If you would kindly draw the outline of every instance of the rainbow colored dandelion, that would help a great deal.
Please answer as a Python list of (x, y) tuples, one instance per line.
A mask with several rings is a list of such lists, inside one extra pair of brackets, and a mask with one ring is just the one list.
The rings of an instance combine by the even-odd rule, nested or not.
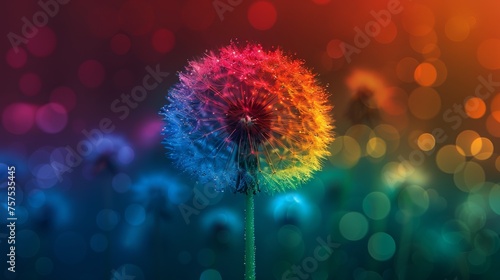
[(281, 50), (265, 51), (258, 45), (250, 45), (243, 47), (232, 44), (216, 52), (209, 52), (203, 58), (189, 62), (184, 72), (179, 73), (180, 82), (169, 91), (168, 99), (169, 103), (162, 110), (166, 123), (163, 134), (165, 135), (164, 143), (170, 155), (182, 168), (195, 175), (201, 183), (212, 182), (220, 189), (232, 188), (237, 192), (247, 193), (260, 191), (273, 192), (296, 188), (303, 182), (311, 178), (312, 174), (320, 169), (322, 160), (329, 155), (328, 146), (333, 140), (333, 121), (329, 114), (332, 108), (327, 103), (328, 96), (324, 88), (318, 85), (314, 75), (304, 67), (302, 61), (293, 60), (283, 54)]
[(261, 190), (272, 192), (296, 188), (300, 183), (309, 179), (313, 173), (321, 168), (321, 160), (329, 155), (327, 147), (333, 140), (333, 121), (329, 114), (332, 106), (327, 105), (327, 94), (324, 88), (318, 85), (313, 74), (303, 66), (303, 62), (286, 57), (280, 50), (265, 51), (258, 45), (248, 45), (242, 48), (232, 44), (215, 52), (208, 53), (200, 60), (191, 61), (184, 71), (179, 74), (180, 82), (171, 89), (168, 96), (169, 104), (164, 107), (162, 113), (165, 117), (164, 142), (172, 158), (184, 169), (195, 175), (201, 183), (214, 183), (221, 191), (227, 188), (246, 194), (245, 223), (245, 280), (256, 280), (254, 210), (254, 194)]

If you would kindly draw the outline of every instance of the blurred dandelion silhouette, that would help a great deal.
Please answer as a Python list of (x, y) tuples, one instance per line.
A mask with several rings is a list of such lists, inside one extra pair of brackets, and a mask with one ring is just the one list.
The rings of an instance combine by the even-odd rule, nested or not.
[(218, 54), (211, 52), (206, 54), (204, 58), (190, 62), (185, 71), (179, 74), (180, 81), (169, 93), (168, 99), (170, 103), (163, 108), (166, 125), (163, 132), (165, 136), (164, 143), (170, 151), (170, 155), (182, 168), (196, 175), (202, 184), (211, 181), (220, 188), (233, 188), (238, 192), (259, 191), (260, 189), (271, 192), (295, 188), (302, 182), (310, 178), (321, 166), (321, 159), (328, 155), (327, 145), (333, 141), (332, 120), (328, 114), (332, 107), (327, 104), (327, 95), (324, 89), (316, 84), (315, 76), (303, 66), (303, 62), (289, 59), (279, 50), (266, 52), (258, 44), (241, 47), (232, 44), (220, 50)]
[(274, 197), (271, 207), (272, 211), (275, 222), (281, 226), (285, 225), (290, 224), (297, 226), (304, 229), (309, 229), (313, 227), (313, 224), (317, 222), (314, 216), (314, 212), (310, 204), (305, 197), (297, 193), (289, 193)]
[(351, 93), (351, 98), (346, 115), (354, 124), (366, 123), (373, 124), (379, 121), (380, 119), (379, 111), (386, 96), (386, 86), (380, 77), (376, 74), (367, 70), (356, 69), (347, 78), (346, 83)]
[(375, 72), (361, 69), (354, 69), (350, 75), (346, 79), (347, 86), (351, 94), (345, 115), (353, 124), (365, 124), (370, 126), (374, 126), (381, 122), (388, 122), (394, 124), (403, 124), (406, 117), (406, 109), (407, 97), (404, 90), (388, 85), (384, 78)]
[(165, 145), (171, 157), (179, 166), (192, 174), (202, 183), (213, 182), (221, 192), (227, 188), (246, 194), (245, 237), (245, 252), (246, 280), (255, 279), (254, 206), (253, 195), (262, 190), (270, 193), (296, 188), (303, 182), (311, 178), (313, 173), (321, 168), (321, 160), (329, 155), (328, 146), (333, 140), (333, 121), (329, 114), (331, 107), (327, 103), (327, 94), (324, 88), (318, 85), (314, 75), (304, 67), (302, 61), (289, 59), (281, 50), (266, 51), (259, 45), (238, 46), (234, 43), (215, 52), (208, 52), (202, 59), (190, 61), (184, 72), (179, 73), (180, 82), (169, 91), (168, 102), (161, 112), (166, 123), (163, 132)]
[(373, 104), (374, 95), (373, 91), (363, 87), (357, 90), (349, 104), (346, 116), (355, 124), (367, 123), (372, 124), (378, 121), (380, 117), (378, 110)]
[(168, 221), (173, 217), (173, 212), (177, 210), (179, 204), (185, 203), (188, 199), (190, 195), (190, 191), (187, 186), (176, 180), (175, 177), (167, 173), (162, 174), (154, 172), (143, 177), (131, 187), (137, 200), (145, 209), (148, 215), (152, 215), (154, 225)]
[(113, 134), (102, 136), (102, 138), (93, 146), (89, 155), (85, 157), (86, 163), (84, 170), (85, 177), (92, 178), (103, 172), (109, 172), (112, 174), (116, 174), (125, 166), (131, 163), (135, 157), (133, 148), (125, 138), (121, 136)]
[(218, 247), (220, 249), (227, 249), (235, 245), (238, 241), (243, 231), (243, 224), (238, 214), (230, 208), (219, 208), (210, 211), (203, 215), (203, 219), (201, 223), (202, 228), (208, 235), (208, 240), (212, 246)]

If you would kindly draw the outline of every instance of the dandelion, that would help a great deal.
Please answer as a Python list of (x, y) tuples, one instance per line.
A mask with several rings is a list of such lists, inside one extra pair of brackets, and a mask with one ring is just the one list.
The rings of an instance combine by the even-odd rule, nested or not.
[(329, 114), (331, 107), (327, 103), (328, 96), (324, 88), (318, 85), (314, 75), (304, 67), (302, 61), (290, 59), (279, 50), (265, 51), (258, 45), (239, 46), (231, 44), (215, 52), (209, 52), (202, 59), (191, 61), (184, 71), (179, 74), (179, 83), (169, 91), (168, 104), (161, 110), (166, 124), (163, 131), (165, 144), (173, 160), (183, 169), (194, 175), (202, 183), (213, 182), (220, 191), (230, 189), (247, 195), (246, 220), (246, 279), (255, 279), (253, 211), (253, 195), (260, 191), (271, 193), (294, 189), (312, 177), (313, 173), (321, 168), (322, 159), (329, 155), (327, 147), (333, 140), (333, 121)]

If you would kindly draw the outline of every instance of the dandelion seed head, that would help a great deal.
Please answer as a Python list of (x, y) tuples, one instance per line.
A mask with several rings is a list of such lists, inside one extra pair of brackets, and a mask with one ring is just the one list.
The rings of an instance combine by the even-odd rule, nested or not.
[(171, 158), (183, 169), (194, 175), (202, 183), (212, 182), (220, 189), (231, 188), (237, 192), (264, 191), (273, 192), (296, 188), (321, 168), (321, 162), (329, 153), (327, 147), (333, 140), (333, 121), (329, 114), (332, 108), (327, 103), (328, 96), (324, 88), (318, 85), (315, 76), (303, 66), (303, 62), (289, 58), (279, 50), (265, 51), (258, 45), (239, 46), (233, 43), (217, 52), (208, 52), (200, 59), (190, 61), (184, 72), (179, 72), (179, 82), (168, 92), (168, 104), (160, 112), (164, 116), (165, 126), (163, 132), (165, 145)]

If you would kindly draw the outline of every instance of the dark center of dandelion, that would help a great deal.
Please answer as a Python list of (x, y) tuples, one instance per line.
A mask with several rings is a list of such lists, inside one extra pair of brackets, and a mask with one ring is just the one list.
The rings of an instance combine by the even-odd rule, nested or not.
[(245, 99), (239, 102), (230, 104), (226, 112), (225, 123), (225, 127), (229, 140), (235, 144), (238, 148), (236, 149), (235, 160), (238, 164), (239, 172), (237, 176), (236, 187), (237, 192), (247, 193), (251, 192), (255, 193), (259, 191), (259, 187), (256, 175), (258, 167), (258, 158), (257, 154), (260, 146), (268, 140), (271, 136), (271, 131), (274, 115), (272, 109), (272, 100), (267, 100), (264, 95), (261, 100)]
[(239, 145), (256, 147), (254, 145), (258, 145), (266, 141), (270, 136), (272, 120), (272, 113), (271, 109), (261, 104), (254, 104), (248, 105), (236, 104), (230, 106), (226, 114), (226, 130), (229, 136), (228, 136), (231, 141)]

